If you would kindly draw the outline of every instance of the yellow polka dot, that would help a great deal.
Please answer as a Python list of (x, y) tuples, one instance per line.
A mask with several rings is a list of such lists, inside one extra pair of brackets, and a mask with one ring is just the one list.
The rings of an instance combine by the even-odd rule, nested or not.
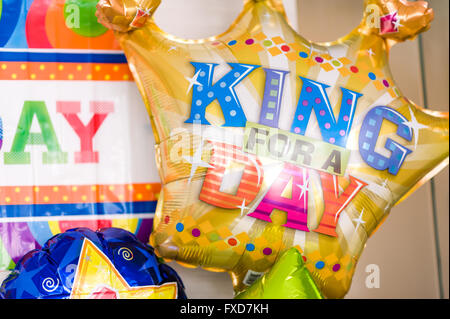
[(108, 74), (106, 75), (105, 76), (105, 80), (110, 80), (110, 75)]
[(45, 65), (41, 64), (39, 67), (40, 70), (44, 70), (45, 69)]
[(25, 197), (24, 201), (25, 199), (25, 202), (29, 202), (30, 201), (30, 197), (26, 196), (28, 197)]
[(45, 202), (48, 202), (49, 201), (49, 197), (47, 196), (45, 196), (44, 199)]
[(124, 196), (123, 195), (119, 195), (118, 198), (121, 202), (122, 201), (124, 200)]
[(96, 191), (97, 190), (97, 186), (93, 185), (95, 186), (91, 186), (91, 191)]
[(128, 185), (127, 188), (130, 192), (131, 191), (133, 190), (133, 185)]
[(64, 66), (60, 64), (58, 67), (58, 68), (61, 72), (64, 68)]
[(76, 192), (78, 189), (76, 186), (73, 186), (72, 189), (72, 191)]
[(20, 66), (21, 70), (25, 70), (27, 67), (27, 65), (25, 64), (21, 64)]
[(6, 197), (5, 200), (8, 204), (11, 200), (9, 197)]
[(105, 198), (105, 196), (104, 195), (100, 195), (100, 200), (102, 200), (102, 202)]
[(60, 189), (56, 186), (54, 186), (53, 189), (54, 192), (58, 192), (59, 190)]
[(36, 78), (36, 74), (31, 74), (30, 77), (31, 79), (35, 79)]
[(92, 74), (88, 74), (86, 77), (87, 80), (91, 80), (92, 78)]
[(39, 187), (34, 187), (34, 192), (38, 193), (40, 191)]
[(15, 190), (16, 193), (19, 193), (20, 192), (20, 188), (18, 187), (16, 187)]
[(107, 188), (111, 191), (112, 191), (116, 188), (114, 186), (110, 186)]
[(150, 190), (152, 188), (150, 184), (148, 184), (145, 186), (146, 190)]
[(128, 80), (129, 78), (129, 77), (126, 73), (123, 77), (124, 80)]
[(78, 71), (81, 71), (82, 70), (82, 66), (80, 65), (78, 65), (77, 68)]
[(17, 74), (13, 73), (11, 76), (12, 79), (16, 79), (17, 78)]
[(7, 65), (6, 64), (2, 64), (1, 66), (2, 70), (6, 70), (7, 69)]
[(68, 196), (64, 195), (63, 197), (63, 201), (67, 201), (68, 200)]
[(74, 77), (73, 74), (69, 74), (68, 77), (69, 80), (73, 80)]
[(49, 78), (53, 80), (54, 78), (55, 80), (55, 75), (54, 74), (50, 74), (49, 77)]
[(98, 65), (95, 66), (95, 71), (100, 71), (101, 67)]
[(113, 67), (113, 69), (116, 73), (119, 69), (119, 65), (118, 67), (117, 65)]
[(137, 199), (142, 199), (142, 197), (143, 197), (141, 193), (139, 193), (136, 195)]
[(84, 195), (81, 197), (83, 201), (86, 201), (87, 199), (88, 198)]

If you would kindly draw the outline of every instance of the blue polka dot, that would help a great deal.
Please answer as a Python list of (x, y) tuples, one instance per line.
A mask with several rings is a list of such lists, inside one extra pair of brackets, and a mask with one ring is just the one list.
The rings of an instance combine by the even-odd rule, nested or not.
[(176, 225), (176, 229), (178, 232), (182, 232), (184, 229), (184, 225), (181, 223), (177, 223)]
[(250, 251), (254, 251), (255, 247), (253, 244), (247, 244), (246, 246), (246, 250)]
[(233, 41), (228, 42), (228, 45), (232, 46), (236, 44), (238, 42), (235, 40), (231, 40)]
[(315, 266), (317, 269), (321, 269), (324, 268), (325, 264), (323, 261), (318, 261), (315, 265)]
[(308, 56), (309, 55), (305, 52), (300, 52), (299, 55), (301, 58), (307, 58)]
[(376, 79), (376, 75), (374, 73), (370, 72), (369, 71), (368, 75), (371, 80), (375, 80)]

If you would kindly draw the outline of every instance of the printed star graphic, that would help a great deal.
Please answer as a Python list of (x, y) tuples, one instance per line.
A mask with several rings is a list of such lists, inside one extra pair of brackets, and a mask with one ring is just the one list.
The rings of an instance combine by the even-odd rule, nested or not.
[(197, 85), (202, 86), (202, 84), (197, 81), (198, 77), (200, 73), (200, 71), (199, 71), (193, 76), (195, 77), (189, 78), (190, 77), (185, 77), (188, 82), (189, 82), (189, 86), (187, 91), (186, 94), (188, 94), (194, 85)]
[(238, 209), (239, 207), (241, 211), (240, 216), (242, 217), (244, 214), (244, 210), (248, 209), (250, 208), (246, 207), (245, 203), (245, 199), (243, 200), (241, 205), (237, 206)]
[(370, 56), (376, 55), (375, 54), (371, 48), (370, 47), (368, 51), (367, 49), (367, 52), (369, 55)]
[(138, 7), (138, 10), (142, 12), (147, 16), (149, 16), (151, 14), (151, 10), (149, 9), (143, 9), (140, 7)]
[(198, 149), (196, 151), (193, 157), (185, 156), (183, 156), (184, 159), (192, 165), (189, 180), (188, 178), (188, 183), (190, 183), (192, 178), (196, 171), (198, 167), (213, 168), (213, 166), (208, 163), (203, 161), (201, 157), (202, 157), (202, 146), (200, 145)]
[(358, 218), (354, 218), (353, 221), (354, 221), (358, 224), (357, 225), (355, 229), (355, 232), (361, 224), (365, 224), (366, 223), (362, 218), (364, 211), (364, 209), (363, 209), (360, 214)]
[(400, 24), (400, 18), (397, 18), (397, 12), (396, 12), (393, 17), (394, 20), (395, 18), (395, 21), (393, 23), (395, 30), (399, 30), (399, 27), (404, 25)]
[[(42, 270), (45, 266), (46, 265), (42, 265), (42, 266), (34, 270), (30, 271), (24, 271), (20, 273), (20, 281), (17, 288), (16, 293), (16, 298), (18, 299), (22, 299), (23, 297), (24, 292), (26, 292), (33, 296), (37, 296), (41, 294), (40, 293), (35, 284), (34, 285), (33, 277)], [(28, 284), (23, 284), (26, 283)]]
[(421, 129), (430, 128), (427, 126), (419, 123), (415, 117), (413, 111), (409, 108), (411, 119), (409, 122), (404, 122), (404, 124), (408, 127), (413, 130), (415, 142), (414, 147), (415, 150), (417, 147), (419, 135), (419, 130)]
[(301, 189), (301, 193), (299, 197), (299, 199), (303, 197), (303, 199), (308, 190), (309, 192), (309, 180), (304, 180), (303, 184), (299, 185), (301, 184), (297, 184), (295, 185)]

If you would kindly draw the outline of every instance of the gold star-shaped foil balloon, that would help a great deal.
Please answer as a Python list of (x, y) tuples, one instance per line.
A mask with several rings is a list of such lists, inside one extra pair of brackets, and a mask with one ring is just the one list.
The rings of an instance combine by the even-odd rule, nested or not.
[(228, 271), (231, 275), (236, 293), (243, 292), (256, 278), (269, 271), (281, 254), (295, 246), (302, 254), (305, 265), (325, 298), (342, 298), (349, 289), (356, 264), (367, 240), (384, 220), (392, 207), (433, 176), (448, 163), (448, 114), (425, 110), (404, 97), (392, 78), (388, 63), (388, 51), (395, 43), (410, 39), (428, 28), (434, 14), (426, 3), (395, 0), (366, 0), (362, 23), (346, 36), (330, 43), (320, 44), (308, 41), (295, 32), (287, 23), (281, 0), (246, 1), (242, 13), (226, 32), (218, 36), (200, 40), (179, 39), (160, 30), (151, 17), (160, 1), (102, 0), (98, 5), (97, 15), (100, 22), (113, 29), (125, 53), (150, 116), (157, 144), (156, 149), (158, 167), (163, 185), (159, 200), (150, 242), (164, 258), (215, 271)]

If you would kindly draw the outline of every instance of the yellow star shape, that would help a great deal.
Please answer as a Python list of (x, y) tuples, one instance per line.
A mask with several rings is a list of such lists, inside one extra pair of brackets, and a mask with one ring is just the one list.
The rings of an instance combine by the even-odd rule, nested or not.
[[(85, 239), (83, 243), (70, 297), (72, 299), (82, 299), (101, 298), (103, 292), (103, 298), (126, 299), (177, 299), (177, 283), (168, 283), (158, 286), (154, 285), (133, 287), (129, 286), (127, 282), (115, 267), (109, 258), (97, 247), (90, 240)], [(102, 272), (97, 270), (102, 268)]]
[[(293, 30), (288, 24), (281, 0), (245, 0), (243, 11), (227, 31), (218, 36), (197, 40), (181, 39), (165, 33), (151, 19), (141, 29), (114, 33), (124, 50), (150, 115), (157, 145), (159, 170), (164, 184), (155, 220), (151, 242), (163, 257), (194, 265), (231, 272), (236, 293), (246, 288), (243, 280), (249, 271), (264, 272), (271, 268), (277, 256), (293, 246), (300, 246), (307, 257), (306, 264), (324, 295), (329, 298), (343, 297), (349, 288), (356, 263), (368, 238), (388, 215), (390, 208), (410, 194), (448, 164), (449, 136), (448, 114), (425, 110), (407, 99), (395, 84), (388, 63), (388, 52), (394, 44), (412, 38), (429, 28), (434, 13), (421, 2), (393, 0), (367, 0), (361, 23), (349, 34), (333, 42), (322, 44), (309, 41)], [(288, 132), (297, 138), (303, 137), (317, 147), (329, 149), (337, 139), (323, 136), (339, 121), (349, 121), (349, 117), (337, 118), (346, 103), (356, 105), (349, 130), (335, 130), (335, 137), (348, 136), (343, 151), (348, 155), (345, 169), (341, 173), (325, 171), (333, 177), (324, 178), (320, 166), (313, 166), (322, 161), (325, 153), (313, 156), (312, 165), (297, 165), (307, 167), (309, 186), (302, 196), (307, 207), (307, 231), (299, 229), (296, 223), (286, 223), (290, 213), (276, 206), (269, 217), (255, 219), (252, 215), (273, 185), (280, 181), (282, 166), (268, 165), (277, 161), (264, 156), (253, 157), (242, 151), (243, 136), (251, 123), (257, 123), (260, 130), (262, 120), (277, 124), (270, 129)], [(136, 0), (108, 0), (109, 6), (99, 4), (97, 14), (99, 21), (110, 27), (116, 21), (130, 21), (133, 17), (123, 12), (135, 12)], [(304, 121), (305, 109), (324, 100), (300, 100), (306, 79), (321, 86), (332, 121), (319, 123), (326, 112), (315, 108), (303, 129), (292, 124)], [(190, 155), (207, 136), (216, 142), (211, 147), (211, 168), (190, 180), (191, 165), (182, 159)], [(239, 187), (231, 194), (220, 188), (221, 178), (227, 174), (227, 159), (238, 153), (232, 160), (245, 167), (258, 167), (255, 171), (243, 170)], [(395, 11), (403, 26), (396, 32), (380, 33), (380, 18)], [(283, 184), (282, 197), (290, 199), (301, 196), (292, 179)], [(329, 223), (320, 229), (333, 228), (328, 235), (314, 231), (324, 217)], [(346, 265), (330, 262), (329, 255), (340, 259), (350, 255), (351, 261)], [(216, 229), (204, 235), (198, 225), (207, 221)], [(332, 203), (337, 215), (325, 214), (327, 202)], [(208, 236), (209, 243), (198, 245), (196, 239)], [(237, 241), (234, 237), (246, 233), (248, 241)], [(239, 206), (244, 202), (250, 210), (243, 215)], [(354, 223), (363, 210), (365, 223)], [(269, 71), (279, 77), (267, 83)], [(155, 8), (160, 1), (148, 1), (147, 6)], [(351, 97), (343, 98), (344, 90), (355, 92)], [(193, 221), (189, 226), (182, 222), (189, 215)], [(177, 55), (169, 54), (169, 48), (177, 46)], [(278, 157), (278, 163), (289, 160), (290, 156)], [(224, 229), (231, 234), (224, 237), (217, 232)], [(318, 252), (318, 261), (308, 256), (314, 252)], [(389, 184), (389, 189), (379, 186), (384, 181)], [(227, 180), (233, 182), (233, 174), (228, 174)]]

